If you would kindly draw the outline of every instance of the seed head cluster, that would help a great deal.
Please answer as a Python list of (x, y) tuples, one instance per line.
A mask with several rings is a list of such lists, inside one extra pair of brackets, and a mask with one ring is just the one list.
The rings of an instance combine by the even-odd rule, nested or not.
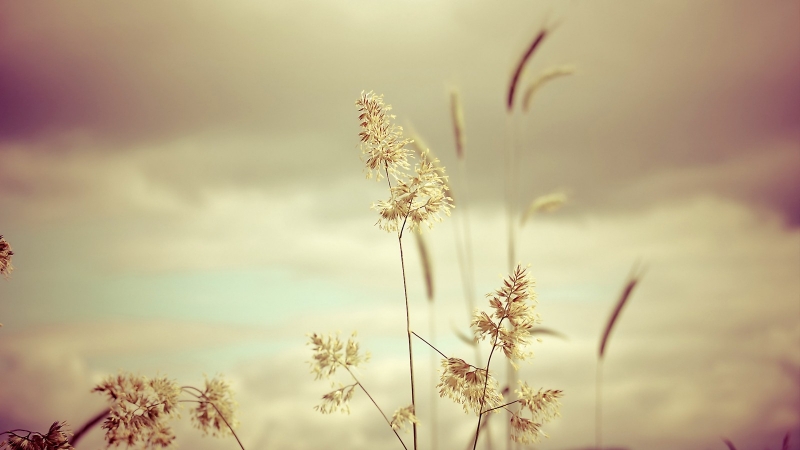
[(54, 422), (46, 434), (35, 432), (10, 432), (7, 440), (0, 442), (0, 450), (72, 450), (73, 448), (69, 441), (71, 433), (66, 430), (66, 423)]
[(181, 390), (177, 383), (164, 377), (149, 379), (145, 377), (126, 373), (121, 373), (116, 376), (111, 376), (94, 388), (94, 392), (102, 392), (106, 394), (111, 403), (109, 415), (102, 427), (106, 432), (106, 440), (108, 444), (118, 446), (123, 443), (130, 447), (139, 445), (143, 448), (168, 447), (173, 443), (175, 436), (167, 421), (177, 415), (179, 396)]
[[(530, 330), (541, 320), (535, 309), (536, 298), (533, 290), (534, 282), (528, 277), (527, 269), (518, 265), (513, 273), (505, 279), (501, 288), (493, 293), (487, 295), (493, 313), (490, 315), (483, 311), (476, 310), (473, 315), (472, 325), (476, 334), (476, 339), (481, 340), (488, 338), (500, 348), (516, 369), (516, 362), (530, 357), (533, 354), (525, 349), (531, 342)], [(503, 321), (507, 321), (508, 326), (504, 326)]]
[(196, 395), (198, 402), (193, 411), (192, 419), (196, 426), (205, 434), (211, 434), (215, 436), (225, 436), (231, 434), (231, 427), (235, 428), (238, 424), (235, 418), (236, 403), (233, 399), (233, 393), (228, 382), (218, 376), (209, 380), (206, 376), (204, 389)]
[[(118, 446), (124, 443), (128, 447), (151, 448), (172, 446), (176, 438), (168, 421), (179, 416), (180, 401), (195, 403), (196, 407), (191, 410), (192, 420), (203, 433), (222, 436), (231, 433), (237, 423), (235, 419), (235, 404), (229, 383), (220, 377), (210, 379), (206, 378), (204, 389), (189, 386), (181, 387), (173, 380), (163, 377), (149, 378), (122, 372), (116, 376), (110, 376), (94, 388), (95, 392), (105, 393), (110, 401), (109, 414), (102, 426), (106, 431), (106, 440), (109, 446)], [(190, 396), (192, 400), (179, 400), (182, 393)]]
[(11, 258), (14, 253), (11, 249), (10, 245), (1, 234), (0, 236), (0, 272), (3, 276), (8, 277), (11, 271), (13, 271), (13, 267), (11, 263)]
[[(368, 352), (362, 353), (356, 339), (356, 333), (353, 333), (347, 341), (343, 342), (338, 334), (323, 336), (314, 333), (309, 336), (309, 345), (311, 345), (313, 358), (310, 362), (312, 372), (316, 379), (326, 379), (334, 375), (338, 368), (343, 368), (352, 374), (351, 369), (369, 360), (370, 356)], [(357, 381), (353, 384), (347, 385), (332, 383), (333, 390), (325, 394), (320, 405), (316, 405), (314, 409), (324, 414), (339, 411), (349, 413), (349, 403), (355, 392), (355, 388), (359, 385)]]
[[(439, 383), (437, 387), (441, 398), (447, 397), (461, 405), (466, 413), (473, 412), (478, 415), (484, 410), (500, 405), (503, 399), (498, 389), (498, 382), (490, 375), (487, 383), (486, 375), (487, 371), (470, 365), (460, 358), (448, 358), (442, 360), (442, 370)], [(482, 403), (485, 391), (485, 398)]]
[(315, 333), (309, 336), (309, 343), (312, 347), (313, 361), (310, 362), (311, 366), (311, 372), (315, 375), (315, 379), (328, 378), (336, 372), (337, 368), (343, 367), (345, 368), (356, 367), (360, 364), (368, 361), (370, 357), (369, 353), (360, 353), (359, 344), (355, 341), (356, 333), (354, 332), (346, 342), (342, 342), (338, 334), (333, 334), (326, 336), (322, 336)]
[(412, 230), (417, 229), (423, 224), (432, 227), (434, 222), (442, 221), (442, 214), (449, 215), (453, 207), (452, 198), (447, 195), (448, 188), (444, 168), (426, 151), (420, 154), (420, 161), (414, 165), (414, 173), (410, 173), (410, 159), (413, 158), (411, 150), (405, 147), (413, 141), (403, 138), (402, 128), (392, 123), (394, 116), (387, 113), (392, 107), (383, 104), (383, 96), (363, 92), (356, 102), (359, 111), (361, 148), (366, 159), (367, 177), (380, 179), (384, 174), (389, 176), (390, 196), (388, 200), (376, 202), (372, 207), (379, 213), (378, 226), (385, 231), (401, 233), (406, 225)]
[(410, 406), (403, 407), (396, 410), (393, 415), (390, 424), (393, 430), (397, 430), (408, 431), (407, 426), (410, 424), (418, 424), (419, 422), (417, 418), (414, 413), (414, 408), (411, 404)]
[[(562, 397), (562, 391), (558, 390), (541, 390), (535, 391), (524, 382), (520, 382), (520, 388), (516, 390), (522, 409), (518, 412), (513, 412), (511, 420), (512, 438), (515, 442), (528, 443), (533, 443), (537, 442), (540, 436), (548, 436), (541, 429), (542, 424), (547, 422), (559, 416), (559, 408), (560, 404), (558, 399)], [(522, 416), (526, 409), (531, 415), (530, 419)]]

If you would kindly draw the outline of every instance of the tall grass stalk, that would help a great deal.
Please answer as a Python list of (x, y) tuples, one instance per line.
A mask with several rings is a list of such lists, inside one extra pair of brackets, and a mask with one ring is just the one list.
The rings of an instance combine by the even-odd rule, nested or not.
[(604, 355), (613, 329), (620, 316), (621, 311), (629, 299), (635, 286), (638, 284), (644, 274), (644, 270), (638, 260), (633, 266), (618, 300), (615, 305), (610, 315), (605, 328), (601, 336), (600, 345), (598, 351), (596, 370), (596, 387), (595, 430), (595, 446), (598, 450), (602, 448), (602, 378)]

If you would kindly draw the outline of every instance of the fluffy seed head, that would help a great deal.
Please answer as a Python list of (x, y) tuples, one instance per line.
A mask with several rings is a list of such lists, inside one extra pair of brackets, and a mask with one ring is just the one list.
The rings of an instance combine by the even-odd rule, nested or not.
[(198, 402), (192, 413), (192, 418), (196, 426), (205, 434), (211, 434), (215, 436), (224, 436), (232, 433), (229, 426), (235, 428), (238, 424), (235, 417), (236, 403), (233, 399), (233, 393), (228, 382), (218, 375), (211, 379), (205, 378), (205, 388), (197, 394)]
[[(491, 315), (483, 311), (476, 310), (473, 314), (472, 326), (477, 340), (484, 340), (488, 338), (492, 343), (496, 343), (515, 367), (517, 361), (524, 360), (532, 356), (532, 352), (527, 350), (532, 338), (530, 332), (534, 325), (540, 322), (539, 316), (535, 309), (535, 293), (533, 289), (534, 283), (527, 273), (527, 269), (518, 265), (513, 273), (503, 281), (503, 286), (493, 293), (488, 294), (489, 302), (492, 311)], [(506, 320), (510, 327), (503, 326)]]
[(146, 448), (160, 447), (165, 448), (173, 443), (175, 435), (167, 423), (168, 419), (177, 416), (178, 398), (181, 391), (176, 382), (163, 377), (152, 379), (127, 373), (121, 373), (116, 376), (111, 376), (95, 387), (93, 391), (106, 393), (111, 404), (109, 414), (102, 427), (106, 432), (106, 440), (110, 446), (124, 444), (131, 446), (139, 444)]
[(397, 409), (394, 413), (390, 422), (392, 429), (399, 430), (408, 431), (407, 425), (412, 424), (418, 424), (419, 422), (417, 418), (414, 413), (414, 407), (411, 405)]
[[(502, 401), (502, 396), (499, 391), (497, 381), (489, 374), (488, 384), (485, 370), (476, 368), (458, 358), (442, 359), (442, 369), (439, 383), (437, 387), (441, 398), (447, 397), (460, 404), (467, 413), (471, 410), (477, 415), (482, 411), (500, 405)], [(485, 399), (484, 396), (484, 386), (485, 388)]]
[(9, 244), (1, 234), (0, 237), (0, 272), (3, 276), (8, 277), (11, 271), (13, 271), (13, 267), (11, 263), (11, 258), (14, 253), (13, 252)]
[(394, 173), (399, 169), (409, 169), (408, 158), (411, 152), (406, 147), (411, 141), (403, 137), (402, 127), (395, 125), (392, 121), (396, 116), (387, 113), (391, 110), (391, 105), (384, 105), (382, 95), (377, 95), (372, 92), (366, 93), (362, 91), (361, 96), (355, 103), (358, 108), (361, 131), (360, 135), (362, 155), (366, 158), (367, 177), (381, 179), (384, 173)]

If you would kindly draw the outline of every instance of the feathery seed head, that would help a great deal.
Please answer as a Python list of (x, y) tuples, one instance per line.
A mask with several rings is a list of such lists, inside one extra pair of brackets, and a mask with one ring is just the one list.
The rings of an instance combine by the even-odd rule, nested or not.
[[(500, 405), (502, 401), (502, 396), (499, 391), (497, 381), (489, 374), (488, 384), (486, 378), (486, 370), (475, 368), (459, 358), (442, 359), (442, 367), (440, 382), (437, 386), (441, 398), (448, 397), (462, 406), (465, 412), (474, 411), (477, 415), (483, 410)], [(483, 402), (481, 401), (484, 395), (484, 387), (486, 396)]]
[(512, 415), (510, 420), (511, 428), (511, 437), (512, 441), (525, 444), (529, 444), (538, 443), (540, 434), (543, 434), (540, 429), (542, 425), (531, 420), (523, 417), (512, 411)]
[(377, 95), (372, 92), (366, 93), (362, 91), (360, 98), (355, 102), (358, 108), (361, 131), (360, 136), (362, 153), (366, 158), (367, 177), (371, 178), (375, 175), (378, 180), (382, 178), (383, 172), (394, 173), (400, 168), (409, 169), (408, 159), (410, 152), (406, 146), (412, 141), (404, 138), (402, 133), (403, 129), (391, 122), (396, 116), (387, 113), (391, 110), (391, 105), (384, 105), (382, 95)]
[(336, 389), (323, 395), (321, 404), (314, 406), (314, 409), (323, 414), (328, 414), (338, 411), (350, 414), (349, 402), (352, 398), (355, 391), (355, 387), (359, 384), (355, 383), (347, 386), (340, 384), (332, 383), (331, 387)]
[(335, 373), (336, 369), (340, 367), (358, 367), (360, 364), (368, 361), (370, 356), (368, 352), (363, 354), (360, 353), (359, 345), (355, 339), (356, 333), (354, 332), (345, 344), (341, 341), (338, 334), (333, 334), (326, 336), (322, 336), (315, 333), (309, 336), (309, 343), (312, 347), (313, 356), (313, 360), (309, 362), (311, 366), (311, 372), (315, 375), (315, 379), (328, 378)]
[(146, 448), (171, 446), (175, 438), (171, 428), (167, 426), (167, 420), (177, 415), (178, 399), (181, 389), (173, 380), (162, 377), (151, 380), (145, 377), (122, 372), (116, 376), (111, 376), (94, 388), (94, 392), (105, 392), (111, 402), (109, 415), (102, 426), (106, 431), (106, 439), (109, 445), (119, 445), (123, 443), (131, 446), (141, 443)]
[(0, 274), (4, 275), (7, 278), (13, 269), (11, 262), (11, 258), (14, 253), (11, 249), (10, 245), (1, 234), (0, 236)]
[(450, 211), (453, 207), (452, 200), (447, 194), (448, 188), (446, 182), (448, 177), (444, 175), (444, 168), (438, 164), (439, 160), (431, 157), (425, 152), (421, 154), (420, 162), (415, 165), (415, 177), (405, 177), (400, 173), (393, 174), (397, 184), (391, 187), (389, 200), (376, 203), (372, 206), (380, 215), (378, 223), (380, 228), (390, 232), (398, 232), (406, 223), (412, 231), (418, 229), (421, 224), (425, 224), (431, 229), (434, 222), (440, 222), (443, 214), (450, 216)]
[(14, 432), (10, 432), (7, 441), (0, 442), (0, 449), (17, 450), (72, 450), (73, 448), (69, 441), (69, 437), (73, 434), (66, 430), (66, 422), (54, 422), (46, 434), (35, 432), (28, 432), (26, 436), (19, 435)]
[[(488, 339), (499, 346), (515, 368), (516, 362), (532, 357), (532, 352), (526, 350), (532, 339), (530, 332), (534, 325), (540, 322), (539, 316), (535, 309), (535, 301), (534, 282), (529, 276), (526, 269), (519, 264), (513, 273), (503, 281), (503, 286), (493, 293), (488, 294), (489, 304), (493, 312), (491, 316), (487, 313), (476, 309), (473, 315), (472, 326), (477, 340), (483, 340)], [(501, 326), (506, 319), (511, 327)]]
[(409, 424), (418, 424), (419, 422), (417, 418), (414, 413), (414, 409), (413, 405), (411, 405), (400, 408), (394, 412), (390, 424), (393, 430), (399, 430), (408, 431), (407, 426)]
[(197, 405), (192, 412), (192, 418), (196, 426), (205, 434), (211, 434), (215, 436), (224, 436), (231, 433), (229, 426), (235, 428), (238, 424), (235, 418), (236, 403), (233, 399), (233, 393), (228, 382), (219, 376), (209, 379), (205, 377), (205, 385), (204, 390), (197, 395), (198, 399)]

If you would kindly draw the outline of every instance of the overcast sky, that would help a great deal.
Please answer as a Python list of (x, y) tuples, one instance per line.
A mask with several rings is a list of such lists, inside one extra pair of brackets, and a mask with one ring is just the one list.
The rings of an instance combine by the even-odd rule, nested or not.
[[(604, 369), (604, 443), (634, 449), (724, 449), (723, 436), (743, 448), (776, 448), (789, 430), (793, 449), (800, 449), (800, 5), (797, 1), (420, 1), (139, 1), (135, 2), (0, 0), (0, 231), (13, 246), (15, 271), (0, 286), (0, 428), (46, 429), (53, 420), (66, 420), (76, 428), (104, 406), (101, 397), (88, 391), (103, 376), (123, 369), (145, 375), (167, 374), (185, 383), (201, 383), (203, 374), (226, 373), (237, 390), (243, 443), (253, 449), (401, 448), (369, 401), (357, 393), (350, 416), (322, 416), (311, 409), (329, 386), (308, 375), (306, 333), (356, 330), (374, 359), (360, 372), (377, 399), (389, 413), (409, 402), (402, 282), (396, 238), (378, 229), (370, 205), (386, 196), (384, 184), (366, 180), (359, 156), (356, 100), (362, 90), (382, 93), (406, 131), (412, 129), (446, 166), (457, 202), (453, 215), (426, 234), (435, 272), (434, 334), (443, 351), (467, 358), (473, 353), (451, 330), (467, 330), (467, 316), (456, 248), (456, 230), (470, 220), (477, 298), (497, 288), (507, 269), (504, 150), (514, 138), (518, 144), (518, 209), (548, 191), (567, 191), (571, 201), (556, 213), (538, 216), (518, 231), (516, 256), (535, 276), (543, 325), (562, 332), (569, 340), (546, 338), (535, 346), (536, 358), (518, 374), (533, 386), (565, 390), (561, 418), (548, 425), (543, 449), (576, 449), (594, 445), (595, 357), (600, 333), (634, 261), (641, 259), (648, 268), (612, 336)], [(543, 25), (552, 29), (524, 71), (523, 85), (553, 65), (573, 64), (576, 73), (548, 83), (536, 94), (530, 112), (509, 118), (504, 102), (512, 69)], [(406, 250), (412, 327), (429, 333), (429, 312), (416, 245), (409, 235)], [(475, 423), (444, 398), (438, 401), (439, 449), (464, 448)], [(429, 448), (431, 354), (415, 344), (420, 375), (421, 442)], [(464, 167), (456, 163), (448, 92), (459, 90), (464, 108), (466, 143)], [(235, 448), (235, 442), (200, 437), (186, 417), (177, 428), (181, 448)], [(102, 441), (98, 429), (84, 441), (90, 449)]]

